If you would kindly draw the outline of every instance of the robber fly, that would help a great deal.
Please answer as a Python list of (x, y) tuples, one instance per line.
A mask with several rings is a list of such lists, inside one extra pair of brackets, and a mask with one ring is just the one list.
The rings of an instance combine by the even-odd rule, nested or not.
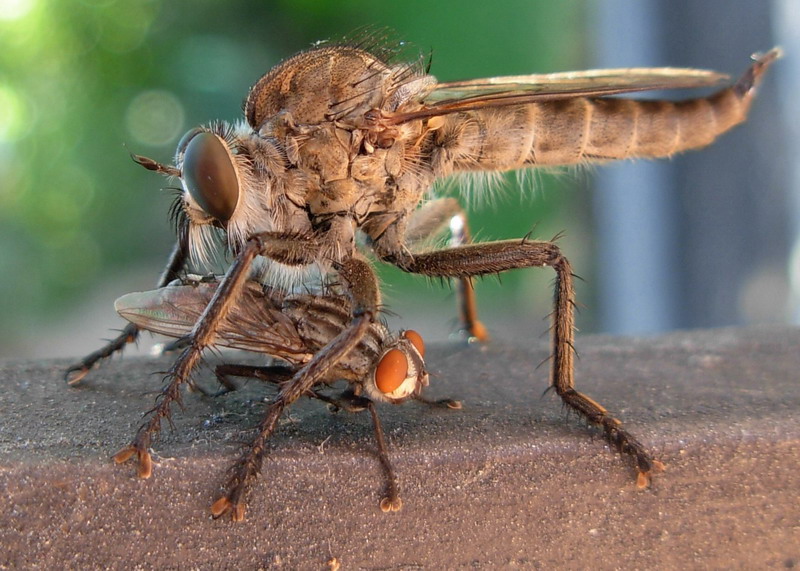
[[(716, 86), (726, 81), (724, 74), (692, 69), (625, 69), (493, 78), (439, 83), (420, 62), (392, 64), (385, 50), (365, 45), (318, 45), (280, 63), (255, 83), (245, 100), (244, 120), (233, 125), (218, 122), (189, 131), (179, 142), (173, 166), (135, 155), (134, 159), (144, 167), (180, 181), (182, 192), (175, 207), (180, 223), (179, 239), (159, 285), (174, 279), (188, 257), (205, 258), (216, 235), (221, 235), (235, 260), (190, 333), (191, 344), (176, 361), (160, 402), (130, 443), (143, 463), (152, 439), (207, 346), (213, 343), (230, 308), (235, 304), (256, 260), (265, 264), (267, 278), (282, 284), (301, 279), (311, 267), (338, 281), (352, 300), (351, 322), (280, 390), (297, 396), (312, 387), (356, 347), (375, 321), (380, 294), (374, 271), (357, 246), (356, 235), (363, 236), (368, 252), (406, 272), (461, 280), (466, 297), (472, 296), (468, 278), (526, 267), (552, 267), (556, 273), (552, 335), (551, 384), (564, 403), (602, 430), (607, 441), (635, 461), (638, 487), (647, 487), (661, 465), (605, 408), (573, 387), (574, 296), (572, 267), (553, 241), (515, 240), (470, 244), (418, 253), (409, 246), (409, 235), (431, 231), (445, 223), (459, 206), (453, 201), (429, 201), (433, 182), (456, 173), (604, 162), (617, 159), (666, 157), (710, 144), (716, 137), (744, 121), (764, 72), (781, 54), (775, 49), (758, 57), (739, 80), (709, 96), (676, 102), (607, 97), (639, 91)], [(66, 375), (77, 382), (93, 364), (135, 339), (138, 329), (131, 325), (116, 339), (71, 368)], [(476, 338), (486, 338), (472, 303), (465, 303), (464, 326)], [(236, 518), (243, 492), (238, 484), (227, 490), (228, 506)]]
[[(244, 286), (242, 292), (217, 330), (216, 345), (270, 355), (280, 360), (280, 364), (261, 366), (225, 364), (214, 367), (217, 378), (228, 391), (237, 388), (228, 378), (232, 376), (257, 378), (280, 386), (288, 381), (324, 347), (346, 327), (352, 315), (350, 298), (329, 291), (292, 294), (250, 279)], [(374, 402), (398, 404), (414, 399), (432, 405), (458, 409), (461, 403), (448, 399), (430, 401), (420, 394), (429, 381), (424, 361), (425, 346), (421, 336), (411, 329), (393, 335), (381, 321), (376, 321), (369, 328), (359, 344), (328, 371), (306, 395), (350, 411), (368, 410), (371, 415), (378, 445), (379, 458), (386, 473), (386, 493), (380, 504), (383, 511), (397, 511), (401, 505), (395, 476), (388, 454), (383, 431)], [(152, 291), (127, 294), (116, 301), (115, 307), (119, 314), (141, 329), (181, 339), (188, 335), (219, 285), (217, 279), (198, 279), (185, 279)], [(251, 455), (255, 445), (251, 445), (230, 472), (227, 488), (235, 488), (239, 481), (246, 490), (245, 480), (255, 474), (245, 468), (252, 462), (260, 463), (263, 457)], [(289, 403), (277, 398), (270, 407), (265, 422), (275, 422)], [(348, 381), (350, 387), (336, 398), (323, 392), (326, 387), (340, 380)], [(214, 504), (212, 511), (216, 516), (228, 510), (231, 499), (224, 496)], [(152, 469), (150, 457), (146, 455), (139, 464), (139, 476), (148, 477)], [(114, 456), (118, 462), (123, 462), (139, 451), (126, 446)], [(243, 518), (244, 503), (232, 501), (238, 511), (233, 517)], [(258, 438), (265, 440), (270, 434), (259, 431)]]

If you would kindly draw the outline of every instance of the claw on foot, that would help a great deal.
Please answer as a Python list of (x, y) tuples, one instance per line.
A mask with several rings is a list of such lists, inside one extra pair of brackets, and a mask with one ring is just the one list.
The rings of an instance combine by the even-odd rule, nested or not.
[(137, 474), (139, 478), (146, 479), (152, 475), (152, 458), (148, 451), (143, 450), (139, 450), (134, 446), (130, 445), (123, 448), (114, 455), (113, 459), (118, 465), (127, 462), (135, 453), (138, 457), (138, 472)]
[(396, 512), (401, 510), (402, 506), (402, 500), (398, 497), (391, 498), (387, 497), (382, 499), (380, 503), (380, 507), (381, 511), (385, 513), (392, 512)]
[(481, 321), (475, 320), (469, 329), (470, 340), (474, 340), (480, 342), (485, 342), (489, 341), (489, 336), (488, 331)]
[(652, 469), (648, 471), (638, 471), (637, 478), (636, 487), (641, 490), (650, 487), (653, 473), (659, 473), (665, 471), (666, 467), (663, 463), (657, 460), (652, 460)]
[(146, 451), (138, 451), (138, 460), (139, 464), (138, 469), (138, 477), (144, 479), (149, 478), (152, 474), (152, 459), (150, 454)]
[(232, 504), (226, 496), (222, 496), (213, 503), (210, 509), (213, 517), (217, 518), (223, 515), (232, 508)]
[(216, 519), (228, 512), (231, 511), (232, 520), (236, 522), (243, 521), (245, 513), (245, 506), (242, 504), (233, 504), (227, 496), (222, 496), (213, 503), (210, 509), (213, 517)]
[(82, 366), (75, 366), (71, 367), (65, 372), (64, 379), (68, 385), (76, 385), (80, 383), (90, 371), (90, 367)]

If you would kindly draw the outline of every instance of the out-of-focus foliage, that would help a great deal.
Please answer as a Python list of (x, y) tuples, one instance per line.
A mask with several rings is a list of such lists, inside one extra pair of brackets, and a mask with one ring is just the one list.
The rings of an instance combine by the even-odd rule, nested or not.
[[(0, 312), (3, 321), (0, 338), (6, 357), (35, 339), (48, 323), (61, 319), (109, 276), (143, 264), (153, 268), (146, 281), (154, 282), (172, 239), (167, 213), (172, 193), (157, 191), (166, 181), (130, 162), (130, 151), (168, 162), (178, 138), (191, 126), (216, 119), (236, 120), (249, 85), (278, 61), (322, 38), (339, 38), (365, 26), (392, 29), (389, 38), (409, 40), (419, 51), (432, 54), (433, 72), (443, 80), (563, 69), (577, 66), (583, 46), (578, 36), (582, 2), (514, 1), (499, 3), (476, 1), (433, 2), (413, 0), (403, 2), (292, 0), (257, 1), (75, 0), (0, 0)], [(474, 215), (473, 226), (485, 238), (522, 236), (560, 207), (554, 200), (525, 199), (526, 208), (514, 207), (521, 201), (510, 192), (509, 207)], [(391, 274), (386, 280), (408, 282), (407, 278)], [(565, 227), (548, 225), (539, 235)]]

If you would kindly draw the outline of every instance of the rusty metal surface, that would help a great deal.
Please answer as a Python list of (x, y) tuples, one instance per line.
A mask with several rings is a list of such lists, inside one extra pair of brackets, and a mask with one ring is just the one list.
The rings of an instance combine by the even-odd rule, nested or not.
[(334, 558), (346, 569), (569, 566), (573, 568), (784, 567), (800, 565), (800, 330), (777, 327), (689, 332), (654, 338), (579, 338), (578, 386), (615, 413), (667, 464), (667, 472), (656, 477), (651, 490), (636, 492), (633, 470), (562, 408), (556, 396), (546, 394), (547, 368), (533, 369), (547, 354), (546, 342), (527, 347), (498, 340), (486, 347), (441, 345), (430, 348), (431, 396), (462, 398), (463, 411), (435, 410), (414, 403), (380, 408), (405, 503), (402, 512), (385, 515), (377, 508), (383, 482), (368, 416), (329, 412), (318, 402), (302, 401), (283, 421), (242, 523), (211, 519), (208, 510), (237, 448), (258, 420), (271, 390), (252, 381), (242, 390), (215, 399), (190, 393), (154, 448), (157, 462), (152, 479), (139, 481), (132, 466), (114, 466), (109, 457), (128, 441), (162, 384), (153, 371), (166, 369), (168, 359), (116, 359), (74, 388), (60, 380), (67, 361), (5, 362), (0, 369), (0, 485), (6, 505), (0, 516), (0, 567), (83, 568), (324, 568)]

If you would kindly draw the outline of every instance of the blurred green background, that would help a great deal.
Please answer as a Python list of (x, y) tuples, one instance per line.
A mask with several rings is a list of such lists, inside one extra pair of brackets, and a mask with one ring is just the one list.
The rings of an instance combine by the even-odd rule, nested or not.
[[(499, 4), (480, 1), (438, 3), (419, 0), (402, 2), (346, 1), (195, 1), (129, 0), (120, 1), (0, 0), (0, 266), (1, 356), (76, 355), (91, 348), (121, 322), (112, 309), (113, 299), (125, 292), (152, 286), (171, 245), (172, 233), (167, 214), (171, 196), (162, 178), (135, 165), (128, 156), (132, 151), (170, 163), (177, 139), (191, 127), (214, 119), (237, 120), (249, 86), (274, 64), (320, 39), (340, 38), (364, 26), (390, 29), (389, 38), (408, 41), (418, 53), (432, 54), (434, 75), (445, 80), (579, 68), (582, 64), (583, 1), (515, 1)], [(505, 198), (477, 208), (471, 222), (478, 238), (518, 237), (534, 230), (536, 236), (549, 237), (568, 227), (567, 244), (579, 238), (582, 225), (564, 221), (562, 216), (583, 217), (577, 192), (554, 192), (548, 188), (566, 183), (577, 189), (581, 179), (561, 182), (539, 173), (529, 178), (527, 192), (510, 191), (516, 179), (510, 178)], [(451, 290), (383, 268), (387, 304), (412, 327), (417, 317), (432, 320), (430, 336), (446, 335), (455, 317)], [(549, 272), (518, 272), (501, 280), (487, 279), (478, 285), (487, 314), (495, 309), (547, 315), (551, 296)], [(502, 316), (489, 324), (494, 329), (502, 328)], [(537, 334), (545, 325), (537, 318)]]

